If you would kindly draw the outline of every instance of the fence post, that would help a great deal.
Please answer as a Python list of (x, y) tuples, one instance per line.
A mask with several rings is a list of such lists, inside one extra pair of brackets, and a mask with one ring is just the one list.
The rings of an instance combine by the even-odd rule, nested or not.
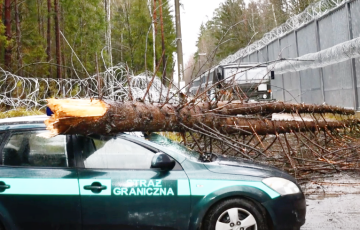
[[(300, 71), (296, 71), (296, 73), (299, 79), (299, 94), (300, 104), (302, 101), (302, 93), (301, 80), (301, 76)], [(299, 50), (298, 43), (297, 30), (294, 30), (295, 43), (296, 56), (299, 57)]]
[[(315, 23), (315, 31), (317, 47), (317, 52), (321, 51), (320, 37), (319, 26), (318, 20), (316, 18)], [(325, 99), (324, 81), (323, 74), (323, 68), (319, 68), (320, 79), (321, 83), (321, 91), (323, 99), (323, 102), (326, 102)]]
[[(283, 98), (284, 103), (285, 101), (285, 87), (284, 78), (284, 74), (281, 74), (282, 84)], [(280, 58), (282, 58), (281, 47), (281, 42), (279, 37), (278, 39), (278, 45), (279, 51), (279, 55), (281, 55)]]
[[(353, 88), (353, 101), (354, 109), (357, 110), (359, 106), (357, 84), (356, 69), (355, 60), (353, 57), (350, 61), (350, 65), (351, 73)], [(352, 18), (350, 4), (350, 2), (347, 2), (346, 4), (348, 19), (349, 41), (353, 39), (353, 37)]]

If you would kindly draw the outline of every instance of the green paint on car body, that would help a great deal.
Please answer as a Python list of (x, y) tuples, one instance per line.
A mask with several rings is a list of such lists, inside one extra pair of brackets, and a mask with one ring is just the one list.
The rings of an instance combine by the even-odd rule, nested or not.
[(0, 181), (4, 182), (5, 184), (10, 186), (10, 188), (6, 189), (2, 192), (0, 192), (0, 195), (12, 194), (15, 195), (79, 195), (78, 180), (76, 179), (46, 179), (24, 178), (0, 178)]
[[(0, 178), (1, 181), (10, 186), (10, 188), (0, 192), (0, 195), (4, 194), (33, 195), (78, 195), (85, 196), (89, 195), (96, 196), (111, 196), (113, 190), (113, 195), (130, 196), (175, 196), (173, 188), (169, 187), (165, 188), (161, 186), (161, 180), (155, 180), (154, 183), (150, 180), (143, 183), (143, 181), (139, 180), (139, 184), (133, 184), (133, 186), (121, 187), (123, 188), (116, 187), (112, 189), (111, 184), (111, 179), (46, 179), (24, 178)], [(278, 197), (281, 195), (276, 192), (261, 182), (255, 181), (215, 180), (189, 180), (177, 180), (177, 196), (205, 196), (218, 190), (232, 186), (247, 186), (256, 188), (261, 190), (268, 194), (273, 199)], [(90, 185), (96, 181), (107, 188), (97, 193), (84, 189), (84, 187)], [(127, 184), (130, 183), (128, 179)]]
[(247, 186), (256, 188), (261, 190), (269, 195), (272, 199), (276, 198), (280, 196), (280, 194), (276, 192), (261, 182), (257, 181), (246, 181), (224, 180), (190, 180), (190, 191), (186, 186), (187, 180), (178, 180), (178, 194), (184, 195), (201, 196), (205, 196), (211, 193), (224, 188), (232, 186)]

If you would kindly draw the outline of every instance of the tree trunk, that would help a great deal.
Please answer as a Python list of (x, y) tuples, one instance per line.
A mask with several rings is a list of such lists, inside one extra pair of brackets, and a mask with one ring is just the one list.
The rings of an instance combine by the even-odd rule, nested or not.
[[(47, 47), (46, 51), (47, 57), (47, 62), (49, 62), (50, 64), (51, 59), (51, 13), (52, 11), (51, 0), (47, 0), (47, 8), (48, 12), (47, 19)], [(51, 65), (49, 65), (49, 78), (53, 77), (52, 76), (52, 69)]]
[[(16, 27), (16, 33), (17, 53), (18, 69), (20, 69), (21, 68), (23, 64), (22, 65), (21, 47), (21, 33), (19, 13), (19, 5), (18, 0), (14, 0), (15, 7), (15, 11)], [(19, 73), (20, 76), (22, 76), (22, 70), (20, 70)]]
[(207, 102), (204, 106), (208, 105), (207, 109), (214, 112), (225, 115), (244, 114), (255, 114), (266, 115), (276, 113), (322, 113), (320, 114), (328, 113), (344, 115), (354, 115), (355, 111), (351, 109), (345, 109), (340, 107), (334, 106), (324, 105), (302, 104), (296, 104), (280, 102), (258, 103), (243, 103), (240, 101), (233, 101), (230, 103), (226, 101), (221, 101), (223, 102), (218, 102), (215, 109), (211, 109)]
[(41, 35), (41, 26), (42, 28), (41, 23), (41, 19), (40, 6), (41, 8), (39, 0), (37, 0), (37, 14), (38, 26), (38, 30), (40, 37)]
[[(0, 0), (0, 25), (2, 26), (4, 21), (3, 18), (3, 2), (4, 1)], [(0, 40), (0, 54), (2, 57), (3, 51), (4, 51), (2, 47), (4, 47), (4, 44), (1, 39)], [(0, 38), (4, 35), (2, 34), (0, 34)], [(0, 58), (0, 62), (2, 60), (1, 56)], [(1, 64), (0, 66), (1, 68)]]
[[(62, 100), (58, 99), (48, 99), (48, 106), (55, 113), (49, 120), (45, 121), (48, 129), (51, 130), (53, 136), (60, 134), (84, 134), (86, 135), (94, 133), (103, 134), (110, 134), (129, 131), (157, 132), (161, 131), (182, 132), (192, 130), (211, 130), (226, 134), (237, 133), (241, 135), (247, 135), (255, 133), (259, 135), (285, 133), (295, 131), (311, 131), (340, 128), (345, 126), (343, 122), (309, 121), (272, 121), (264, 118), (260, 119), (252, 119), (234, 116), (239, 110), (228, 110), (227, 115), (234, 115), (232, 116), (224, 116), (225, 112), (220, 113), (216, 112), (209, 112), (206, 104), (200, 104), (196, 106), (185, 107), (179, 110), (175, 106), (168, 104), (164, 106), (157, 104), (146, 104), (142, 102), (122, 102), (78, 99), (79, 100), (66, 99)], [(236, 104), (240, 107), (244, 105)], [(349, 121), (348, 125), (353, 124)]]
[[(11, 32), (11, 0), (5, 0), (5, 23), (4, 21), (5, 29), (5, 35), (8, 42), (10, 42), (12, 37)], [(7, 45), (5, 48), (5, 63), (4, 63), (8, 70), (10, 70), (11, 60), (11, 53), (12, 49), (10, 45)]]
[[(162, 8), (163, 10), (162, 4), (162, 0), (159, 0), (160, 14), (161, 31), (162, 45), (162, 53), (166, 54), (165, 53), (165, 47), (164, 30), (163, 17), (163, 13)], [(166, 78), (166, 57), (165, 55), (162, 59), (163, 63), (162, 62), (163, 67), (162, 72), (162, 84), (165, 85), (166, 81), (165, 76)]]
[(61, 80), (62, 79), (61, 66), (61, 52), (60, 47), (61, 49), (60, 40), (60, 29), (59, 22), (60, 24), (59, 16), (60, 12), (59, 11), (59, 0), (54, 0), (55, 19), (55, 28), (56, 46), (56, 52), (57, 70), (57, 78)]
[(112, 44), (111, 37), (112, 39), (111, 30), (111, 1), (109, 0), (105, 0), (105, 8), (106, 20), (107, 24), (105, 37), (107, 49), (109, 57), (110, 64), (111, 68), (113, 66), (112, 49)]
[(0, 23), (3, 23), (3, 4), (1, 0), (0, 3)]
[(156, 11), (156, 0), (154, 0), (153, 7), (153, 21), (152, 25), (153, 29), (153, 53), (154, 57), (153, 62), (153, 71), (155, 75), (157, 63), (156, 50), (156, 35), (157, 31), (156, 27), (157, 21), (156, 23), (157, 18)]

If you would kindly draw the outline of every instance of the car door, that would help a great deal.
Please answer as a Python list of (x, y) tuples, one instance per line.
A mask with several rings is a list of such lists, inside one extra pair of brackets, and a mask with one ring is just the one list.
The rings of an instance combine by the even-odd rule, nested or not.
[(164, 172), (150, 168), (152, 158), (157, 151), (146, 146), (118, 137), (87, 137), (76, 135), (76, 152), (81, 154), (82, 163), (79, 170), (79, 179), (82, 209), (83, 229), (90, 229), (188, 229), (190, 210), (190, 196), (182, 196), (178, 192), (178, 180), (188, 188), (188, 179), (185, 173), (179, 164), (171, 171)]
[(67, 145), (66, 136), (60, 135), (53, 138), (47, 139), (37, 136), (44, 131), (26, 130), (7, 133), (1, 149), (0, 165), (0, 216), (6, 229), (73, 229), (81, 229), (81, 216), (80, 201), (77, 171), (73, 159), (72, 154), (68, 152)]

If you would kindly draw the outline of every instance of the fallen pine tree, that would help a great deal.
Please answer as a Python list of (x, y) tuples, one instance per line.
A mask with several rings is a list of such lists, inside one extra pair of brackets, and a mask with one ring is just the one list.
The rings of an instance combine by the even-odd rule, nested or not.
[(104, 134), (110, 134), (131, 131), (157, 132), (161, 131), (176, 132), (185, 132), (191, 129), (196, 130), (198, 126), (208, 127), (219, 131), (225, 134), (230, 134), (237, 133), (241, 135), (247, 135), (255, 133), (259, 135), (296, 132), (301, 132), (340, 128), (357, 124), (357, 120), (335, 121), (282, 121), (273, 121), (264, 117), (252, 118), (237, 115), (242, 115), (255, 114), (259, 113), (263, 115), (267, 110), (267, 114), (283, 111), (298, 113), (311, 113), (314, 111), (325, 113), (342, 113), (345, 115), (353, 114), (353, 111), (329, 106), (321, 106), (317, 107), (312, 105), (277, 103), (251, 104), (247, 105), (239, 102), (218, 102), (215, 109), (210, 103), (200, 103), (196, 105), (191, 104), (180, 107), (169, 104), (153, 104), (141, 102), (121, 102), (84, 99), (48, 99), (48, 106), (54, 113), (51, 118), (46, 121), (47, 128), (51, 131), (52, 135), (65, 134), (89, 134), (93, 133)]
[[(131, 131), (156, 132), (164, 131), (182, 133), (184, 144), (206, 156), (206, 152), (215, 152), (225, 155), (236, 156), (254, 161), (273, 165), (287, 171), (300, 179), (309, 180), (314, 175), (324, 175), (345, 170), (354, 170), (360, 162), (360, 157), (357, 153), (359, 146), (353, 138), (347, 134), (354, 130), (357, 134), (359, 121), (348, 116), (354, 114), (353, 110), (325, 105), (292, 104), (279, 102), (267, 103), (242, 103), (238, 101), (220, 101), (216, 103), (201, 102), (196, 104), (192, 103), (185, 103), (180, 105), (153, 103), (146, 103), (141, 101), (132, 101), (122, 102), (107, 100), (73, 99), (48, 99), (48, 107), (55, 113), (45, 122), (53, 137), (59, 134), (78, 134), (89, 135), (94, 133), (106, 135)], [(295, 118), (288, 120), (271, 120), (271, 114), (279, 112), (286, 112)], [(330, 120), (325, 118), (324, 114), (339, 114), (340, 118)], [(312, 118), (303, 118), (302, 114), (306, 114)]]

